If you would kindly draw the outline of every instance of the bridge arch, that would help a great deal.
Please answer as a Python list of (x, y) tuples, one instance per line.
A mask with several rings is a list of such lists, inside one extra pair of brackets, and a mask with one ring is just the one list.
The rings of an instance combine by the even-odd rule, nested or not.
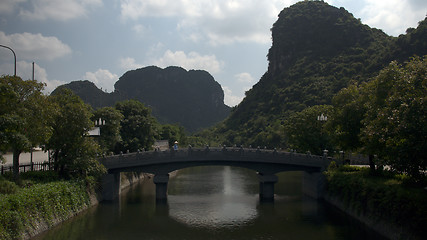
[(103, 179), (103, 198), (107, 200), (112, 200), (116, 198), (120, 195), (120, 172), (142, 172), (155, 174), (153, 180), (156, 185), (156, 200), (167, 200), (167, 188), (170, 172), (188, 167), (221, 165), (241, 167), (251, 169), (257, 172), (259, 177), (260, 189), (260, 200), (274, 200), (274, 185), (278, 180), (276, 173), (287, 171), (304, 171), (304, 188), (306, 193), (314, 197), (318, 198), (321, 190), (322, 182), (322, 176), (321, 172), (325, 170), (331, 160), (324, 156), (317, 156), (304, 154), (300, 154), (270, 150), (235, 148), (227, 148), (190, 148), (177, 151), (173, 150), (167, 151), (152, 151), (117, 155), (103, 158), (99, 160), (107, 169), (108, 173)]

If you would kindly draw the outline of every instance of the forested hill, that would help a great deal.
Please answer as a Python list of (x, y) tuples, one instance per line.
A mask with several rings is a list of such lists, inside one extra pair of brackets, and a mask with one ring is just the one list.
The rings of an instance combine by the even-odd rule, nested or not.
[(426, 20), (420, 23), (418, 29), (409, 29), (407, 35), (402, 35), (397, 38), (389, 36), (382, 31), (363, 24), (344, 8), (336, 8), (322, 1), (302, 1), (282, 10), (272, 28), (272, 46), (268, 53), (269, 66), (267, 71), (253, 88), (246, 93), (246, 97), (238, 106), (234, 108), (229, 118), (214, 131), (221, 134), (224, 142), (233, 144), (272, 145), (279, 146), (278, 142), (283, 141), (282, 123), (291, 114), (311, 106), (331, 103), (332, 96), (352, 81), (362, 82), (368, 80), (378, 74), (381, 69), (393, 60), (408, 60), (413, 54), (422, 55), (427, 54), (426, 47)]
[(126, 72), (115, 84), (115, 91), (111, 93), (106, 93), (99, 89), (92, 83), (88, 81), (76, 81), (65, 85), (59, 86), (69, 88), (83, 99), (87, 103), (96, 108), (113, 105), (118, 101), (132, 99), (139, 100), (152, 109), (153, 115), (162, 123), (179, 124), (184, 127), (187, 131), (192, 132), (211, 126), (225, 119), (230, 114), (230, 108), (224, 104), (224, 94), (220, 85), (208, 72), (200, 70), (192, 70), (188, 71), (179, 67), (168, 67), (164, 69), (153, 66), (143, 68)]

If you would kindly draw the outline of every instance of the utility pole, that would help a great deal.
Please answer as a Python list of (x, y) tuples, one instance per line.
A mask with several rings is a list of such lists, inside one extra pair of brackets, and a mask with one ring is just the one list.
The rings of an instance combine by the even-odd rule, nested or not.
[(9, 47), (4, 45), (0, 45), (0, 47), (3, 47), (8, 49), (11, 50), (14, 56), (14, 77), (16, 77), (16, 55), (13, 49)]

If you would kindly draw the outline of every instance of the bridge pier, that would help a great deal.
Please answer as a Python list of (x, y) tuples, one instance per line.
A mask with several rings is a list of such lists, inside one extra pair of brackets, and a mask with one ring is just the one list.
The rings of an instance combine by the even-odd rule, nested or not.
[(120, 172), (117, 173), (107, 174), (102, 177), (102, 194), (103, 200), (112, 201), (119, 198), (119, 196), (121, 192), (121, 181)]
[(268, 174), (258, 173), (259, 179), (259, 196), (261, 201), (273, 201), (274, 199), (274, 184), (278, 182), (278, 178), (276, 175), (272, 174)]
[(167, 201), (167, 187), (169, 179), (169, 175), (168, 174), (165, 174), (161, 175), (155, 175), (153, 179), (154, 184), (155, 182), (156, 188), (156, 201)]
[(304, 172), (303, 179), (303, 192), (304, 194), (316, 199), (320, 199), (323, 197), (324, 193), (326, 178), (322, 172)]

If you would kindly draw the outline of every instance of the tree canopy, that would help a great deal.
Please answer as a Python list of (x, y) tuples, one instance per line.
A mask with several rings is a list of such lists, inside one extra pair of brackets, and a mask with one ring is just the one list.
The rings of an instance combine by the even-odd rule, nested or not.
[(364, 103), (367, 110), (362, 121), (364, 125), (361, 132), (361, 137), (366, 151), (372, 153), (378, 154), (384, 161), (395, 169), (400, 172), (405, 172), (416, 178), (420, 176), (422, 171), (425, 171), (427, 166), (427, 135), (427, 107), (426, 103), (427, 91), (427, 60), (426, 56), (424, 58), (416, 57), (403, 65), (393, 62), (387, 67), (372, 81), (363, 86), (364, 96)]
[(46, 145), (47, 149), (53, 150), (53, 154), (55, 161), (55, 169), (64, 177), (68, 177), (72, 175), (93, 175), (98, 176), (104, 171), (102, 166), (96, 161), (96, 157), (99, 152), (99, 147), (87, 134), (94, 124), (91, 120), (92, 114), (92, 110), (90, 106), (85, 104), (77, 95), (73, 94), (71, 90), (67, 89), (63, 89), (50, 97), (51, 102), (55, 105), (56, 109), (54, 116), (54, 120), (52, 125), (53, 133)]
[(157, 123), (154, 117), (152, 117), (150, 109), (144, 106), (144, 104), (138, 101), (134, 100), (128, 100), (126, 101), (118, 102), (115, 107), (124, 117), (121, 122), (121, 126), (120, 133), (122, 139), (116, 146), (116, 152), (128, 152), (126, 151), (135, 152), (144, 149), (151, 149), (157, 135), (156, 127)]
[(49, 138), (52, 133), (52, 129), (49, 124), (51, 113), (51, 108), (46, 97), (42, 92), (45, 85), (34, 80), (29, 80), (25, 81), (16, 76), (4, 76), (0, 78), (0, 148), (1, 151), (13, 150), (13, 170), (15, 179), (18, 180), (19, 174), (19, 156), (22, 151), (30, 151), (31, 148), (44, 143)]

